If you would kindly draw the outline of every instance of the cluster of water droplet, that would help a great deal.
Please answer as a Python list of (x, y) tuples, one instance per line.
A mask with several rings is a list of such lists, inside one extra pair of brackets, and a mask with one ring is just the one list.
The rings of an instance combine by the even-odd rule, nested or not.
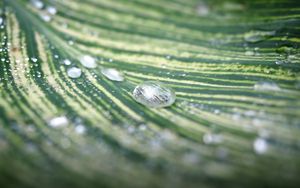
[[(138, 102), (146, 106), (156, 108), (169, 106), (173, 104), (176, 98), (175, 93), (172, 89), (159, 82), (153, 81), (147, 81), (138, 85), (133, 91), (133, 98)], [(100, 66), (100, 71), (103, 76), (110, 80), (120, 82), (124, 81), (124, 77), (123, 73), (114, 68), (109, 68)], [(84, 55), (79, 58), (79, 62), (80, 62), (82, 66), (88, 69), (93, 69), (98, 68), (97, 59), (89, 55)], [(78, 67), (74, 66), (67, 69), (67, 74), (71, 79), (79, 78), (82, 74), (82, 70)], [(71, 65), (73, 63), (68, 59), (64, 59), (61, 63), (67, 66)]]
[(72, 121), (66, 116), (65, 115), (61, 115), (61, 116), (54, 117), (50, 119), (49, 118), (48, 125), (53, 128), (60, 129), (65, 128), (71, 125), (72, 125), (72, 129), (78, 134), (82, 134), (86, 132), (86, 127), (83, 123), (82, 119), (77, 117)]
[(277, 55), (278, 53), (278, 57), (276, 61), (276, 64), (280, 65), (283, 64), (292, 63), (296, 63), (300, 52), (299, 51), (296, 47), (295, 49), (292, 45), (280, 45), (276, 50)]
[[(278, 65), (282, 65), (292, 63), (296, 63), (299, 58), (299, 49), (292, 44), (287, 42), (288, 38), (288, 33), (280, 40), (285, 44), (275, 44), (278, 46), (272, 46), (277, 49), (275, 51), (276, 55), (276, 59), (275, 63)], [(252, 30), (250, 31), (245, 33), (244, 35), (244, 39), (246, 43), (244, 44), (245, 48), (245, 55), (250, 56), (258, 56), (260, 55), (259, 51), (259, 47), (249, 47), (248, 44), (254, 45), (257, 43), (262, 42), (270, 38), (275, 37), (276, 33), (276, 31), (256, 30)]]
[(31, 5), (36, 9), (39, 11), (40, 17), (43, 21), (48, 22), (50, 22), (51, 21), (53, 16), (57, 13), (57, 9), (53, 6), (49, 5), (45, 5), (45, 3), (43, 1), (39, 0), (30, 0)]

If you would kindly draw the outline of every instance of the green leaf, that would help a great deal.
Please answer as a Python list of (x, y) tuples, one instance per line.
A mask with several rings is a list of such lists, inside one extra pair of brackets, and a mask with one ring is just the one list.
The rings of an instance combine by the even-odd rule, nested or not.
[[(300, 50), (300, 4), (294, 0), (255, 0), (251, 1), (217, 0), (208, 1), (194, 0), (62, 0), (31, 0), (1, 0), (0, 33), (1, 40), (0, 65), (0, 187), (174, 187), (292, 187), (299, 184), (300, 164)], [(146, 81), (159, 81), (176, 92), (176, 100), (173, 105), (163, 108), (152, 108), (135, 101), (132, 93), (135, 87)], [(114, 68), (124, 75), (125, 80), (113, 81), (103, 74), (102, 68)], [(83, 56), (94, 58), (97, 67), (90, 63), (88, 68), (81, 63)], [(72, 66), (80, 69), (73, 69), (72, 76), (67, 74)]]

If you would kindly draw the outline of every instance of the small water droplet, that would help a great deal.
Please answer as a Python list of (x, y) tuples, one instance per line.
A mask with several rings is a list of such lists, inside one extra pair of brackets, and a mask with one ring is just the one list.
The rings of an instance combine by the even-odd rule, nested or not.
[(175, 92), (170, 88), (159, 82), (155, 81), (146, 81), (136, 86), (136, 87), (133, 92), (133, 98), (138, 102), (146, 106), (156, 108), (171, 106), (175, 101), (176, 97)]
[(48, 121), (49, 126), (56, 128), (61, 127), (68, 125), (69, 121), (68, 121), (67, 117), (63, 116), (58, 116), (60, 117), (55, 117), (50, 120), (49, 119), (49, 123)]
[(85, 133), (86, 129), (85, 126), (80, 124), (81, 125), (77, 125), (75, 128), (75, 132), (78, 134), (82, 134)]
[(246, 56), (259, 56), (260, 55), (259, 50), (259, 48), (258, 47), (252, 48), (254, 49), (246, 47), (245, 50), (246, 50), (245, 53)]
[(171, 59), (171, 55), (166, 55), (166, 59), (170, 59), (169, 60)]
[(133, 126), (128, 126), (127, 128), (127, 132), (131, 134), (135, 132), (135, 127)]
[(85, 55), (81, 57), (80, 60), (81, 64), (87, 68), (96, 68), (97, 66), (95, 58), (92, 58), (94, 57), (87, 55)]
[(279, 65), (280, 64), (291, 63), (295, 62), (296, 59), (297, 61), (297, 56), (299, 53), (298, 54), (298, 49), (295, 48), (289, 45), (283, 45), (276, 49), (276, 53), (280, 56), (277, 59), (277, 61), (275, 63)]
[(246, 42), (253, 43), (259, 42), (264, 40), (275, 35), (276, 32), (274, 31), (265, 31), (253, 30), (244, 34), (244, 39)]
[(256, 83), (255, 82), (254, 88), (255, 90), (260, 91), (279, 91), (281, 90), (279, 86), (275, 83), (270, 81), (260, 81)]
[(64, 61), (63, 59), (63, 64), (67, 65), (71, 65), (71, 61), (69, 59), (65, 59)]
[(212, 111), (216, 114), (220, 114), (220, 110), (219, 109), (215, 109)]
[(0, 17), (0, 25), (4, 24), (3, 23), (3, 19), (4, 18)]
[(268, 149), (268, 144), (266, 140), (262, 138), (257, 138), (253, 143), (253, 147), (255, 151), (257, 154), (261, 154), (265, 153)]
[(46, 22), (50, 22), (52, 18), (51, 17), (50, 15), (43, 13), (41, 13), (40, 16), (42, 20)]
[(141, 131), (145, 131), (147, 129), (147, 125), (143, 124), (139, 125), (139, 130)]
[(69, 68), (67, 71), (68, 76), (71, 78), (79, 78), (80, 77), (82, 73), (81, 69), (76, 67), (71, 67), (73, 68)]
[(218, 143), (222, 142), (223, 139), (221, 135), (217, 134), (207, 133), (203, 136), (203, 142), (206, 144)]
[(124, 78), (123, 74), (119, 71), (113, 68), (102, 68), (101, 71), (102, 74), (109, 79), (115, 81), (123, 81), (124, 79)]
[(246, 56), (254, 56), (255, 54), (255, 52), (251, 50), (247, 50), (245, 53)]
[(37, 62), (38, 59), (33, 57), (30, 59), (34, 62)]
[(57, 9), (56, 8), (52, 6), (48, 6), (46, 9), (49, 14), (54, 15), (57, 13)]
[(210, 12), (210, 8), (207, 4), (206, 2), (202, 1), (198, 4), (196, 11), (199, 16), (207, 16)]
[(31, 0), (31, 4), (36, 8), (38, 9), (42, 9), (44, 7), (44, 3), (42, 1), (38, 0)]
[(74, 46), (74, 41), (70, 40), (69, 39), (68, 44), (72, 46), (73, 44)]

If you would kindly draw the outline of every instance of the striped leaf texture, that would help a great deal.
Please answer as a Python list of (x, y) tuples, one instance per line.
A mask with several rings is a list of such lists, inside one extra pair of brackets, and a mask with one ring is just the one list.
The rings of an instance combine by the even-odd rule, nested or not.
[[(300, 61), (299, 47), (300, 39), (300, 3), (296, 0), (206, 0), (13, 0), (0, 0), (0, 187), (34, 187), (39, 188), (92, 187), (173, 187), (202, 187), (298, 187), (300, 172)], [(162, 87), (158, 92), (141, 87), (136, 91), (136, 85), (154, 83)], [(155, 96), (149, 105), (135, 98), (134, 90), (143, 97)], [(169, 95), (172, 90), (177, 96)]]

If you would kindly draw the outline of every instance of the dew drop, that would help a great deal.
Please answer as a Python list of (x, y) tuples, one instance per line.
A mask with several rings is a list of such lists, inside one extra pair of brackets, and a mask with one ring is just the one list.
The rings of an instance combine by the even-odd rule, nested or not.
[(38, 59), (33, 57), (30, 59), (34, 62), (37, 62)]
[(68, 44), (72, 46), (73, 44), (74, 46), (74, 41), (70, 40), (69, 39)]
[(63, 64), (67, 65), (71, 65), (71, 61), (69, 59), (65, 59), (64, 61), (63, 59)]
[(124, 79), (124, 78), (123, 74), (119, 71), (113, 68), (102, 68), (101, 71), (102, 74), (109, 79), (115, 81), (123, 81)]
[(260, 55), (259, 50), (259, 48), (258, 47), (252, 48), (254, 49), (246, 47), (245, 50), (246, 50), (245, 53), (246, 56), (259, 56)]
[(260, 81), (256, 83), (255, 82), (254, 89), (254, 90), (261, 91), (279, 91), (281, 90), (279, 86), (275, 83), (270, 81)]
[(55, 117), (50, 120), (49, 119), (49, 123), (48, 121), (49, 126), (56, 128), (61, 127), (68, 125), (69, 121), (68, 121), (67, 117), (63, 116), (58, 116), (60, 117)]
[(293, 46), (287, 45), (283, 45), (276, 49), (276, 53), (280, 56), (276, 59), (278, 60), (274, 63), (278, 64), (293, 63), (294, 63), (297, 58), (297, 54), (299, 54), (299, 53), (298, 49), (291, 47)]
[(86, 129), (85, 126), (80, 124), (81, 125), (77, 125), (75, 128), (75, 132), (78, 134), (82, 134), (85, 133)]
[(46, 9), (49, 14), (54, 15), (57, 13), (57, 9), (56, 8), (52, 6), (48, 6)]
[(127, 132), (131, 134), (135, 132), (135, 127), (133, 126), (128, 126), (127, 128)]
[(210, 13), (210, 9), (208, 5), (203, 1), (201, 1), (198, 5), (196, 11), (199, 16), (206, 16)]
[(4, 24), (3, 23), (3, 19), (4, 18), (0, 17), (0, 25)]
[(253, 147), (255, 151), (257, 154), (261, 154), (265, 153), (268, 149), (268, 145), (265, 139), (261, 138), (257, 138), (253, 143)]
[(42, 9), (44, 6), (43, 2), (39, 0), (31, 0), (31, 4), (36, 8), (38, 9)]
[(248, 56), (254, 56), (255, 54), (255, 52), (250, 50), (246, 50), (248, 51), (245, 51), (245, 55)]
[(166, 55), (166, 59), (170, 59), (169, 60), (172, 58), (171, 55)]
[(203, 141), (205, 144), (220, 143), (221, 143), (223, 139), (222, 136), (218, 134), (206, 133), (203, 137)]
[(244, 34), (244, 39), (246, 42), (253, 43), (259, 42), (264, 40), (275, 35), (276, 32), (274, 31), (265, 31), (253, 30)]
[(156, 108), (171, 106), (175, 101), (176, 97), (175, 92), (170, 88), (159, 82), (155, 81), (146, 81), (136, 86), (136, 87), (133, 92), (133, 98), (138, 102), (146, 106)]
[(85, 55), (81, 57), (80, 60), (81, 63), (84, 67), (89, 68), (93, 68), (97, 67), (96, 61), (94, 57), (93, 59), (93, 57), (88, 55)]
[(79, 78), (80, 77), (82, 73), (81, 69), (76, 67), (71, 67), (73, 68), (69, 68), (67, 71), (68, 76), (71, 78)]
[(139, 130), (141, 131), (145, 131), (147, 129), (147, 125), (143, 124), (139, 125)]
[(40, 15), (41, 19), (46, 22), (50, 22), (52, 18), (51, 17), (50, 15), (43, 13), (41, 14)]

